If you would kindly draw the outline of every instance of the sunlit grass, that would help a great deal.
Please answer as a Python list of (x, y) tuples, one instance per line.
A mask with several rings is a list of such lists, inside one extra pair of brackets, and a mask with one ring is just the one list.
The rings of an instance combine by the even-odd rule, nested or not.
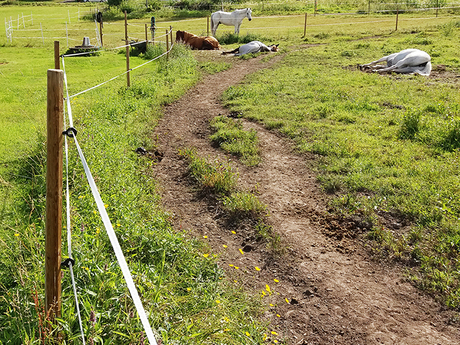
[[(278, 130), (296, 141), (299, 149), (317, 154), (319, 178), (326, 191), (335, 195), (333, 204), (339, 212), (357, 213), (374, 221), (377, 230), (372, 236), (398, 258), (407, 258), (419, 263), (423, 275), (422, 285), (443, 295), (448, 305), (456, 306), (460, 292), (458, 281), (458, 267), (451, 250), (456, 247), (460, 216), (459, 189), (459, 141), (458, 130), (460, 118), (459, 97), (456, 85), (447, 80), (434, 80), (417, 76), (385, 76), (363, 73), (354, 67), (361, 61), (370, 61), (389, 52), (401, 50), (409, 44), (433, 53), (433, 65), (444, 63), (455, 71), (460, 67), (458, 61), (452, 59), (453, 49), (441, 27), (439, 32), (435, 29), (410, 35), (396, 35), (390, 39), (368, 40), (345, 44), (335, 43), (289, 54), (277, 68), (250, 77), (245, 85), (228, 88), (224, 96), (225, 102), (235, 111), (242, 112), (243, 116), (263, 123), (269, 128)], [(411, 222), (418, 235), (409, 237), (396, 231), (388, 232), (379, 225), (377, 215), (395, 214)], [(441, 270), (439, 260), (443, 262)]]

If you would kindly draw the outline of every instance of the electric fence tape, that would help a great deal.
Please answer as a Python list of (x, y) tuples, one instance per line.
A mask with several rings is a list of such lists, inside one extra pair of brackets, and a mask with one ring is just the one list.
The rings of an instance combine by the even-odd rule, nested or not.
[[(149, 322), (133, 280), (127, 263), (120, 246), (114, 230), (97, 187), (83, 153), (78, 143), (76, 136), (74, 134), (73, 138), (89, 184), (99, 212), (113, 248), (122, 272), (128, 288), (148, 339), (151, 345), (157, 345), (154, 335)], [(67, 100), (69, 120), (71, 127), (73, 122), (71, 113), (70, 101), (68, 94), (67, 81), (64, 62), (63, 61), (64, 75), (64, 80), (66, 87)]]

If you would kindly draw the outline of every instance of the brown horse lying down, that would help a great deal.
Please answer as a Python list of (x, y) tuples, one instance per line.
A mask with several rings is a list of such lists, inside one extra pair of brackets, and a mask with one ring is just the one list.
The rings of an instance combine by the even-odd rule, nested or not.
[(176, 42), (182, 42), (187, 45), (189, 45), (192, 49), (205, 50), (216, 50), (220, 49), (220, 45), (218, 41), (214, 37), (210, 36), (199, 36), (189, 33), (185, 31), (179, 31), (179, 29), (176, 33)]

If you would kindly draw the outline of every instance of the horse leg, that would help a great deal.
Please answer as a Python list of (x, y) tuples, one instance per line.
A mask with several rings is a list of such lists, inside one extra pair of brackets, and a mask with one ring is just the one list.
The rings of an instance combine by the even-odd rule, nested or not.
[(239, 47), (231, 51), (223, 52), (222, 51), (222, 55), (231, 54), (235, 54), (239, 53)]
[(235, 25), (235, 34), (239, 35), (239, 33), (240, 25), (236, 24), (238, 25)]

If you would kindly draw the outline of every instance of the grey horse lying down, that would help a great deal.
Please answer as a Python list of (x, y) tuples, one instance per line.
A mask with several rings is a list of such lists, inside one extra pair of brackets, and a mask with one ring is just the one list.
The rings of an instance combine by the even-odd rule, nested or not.
[(280, 49), (278, 49), (279, 44), (275, 45), (268, 46), (259, 41), (252, 41), (239, 47), (231, 51), (221, 53), (224, 55), (227, 54), (234, 54), (234, 56), (240, 56), (245, 54), (261, 52), (267, 52), (269, 51), (276, 52)]
[[(431, 58), (429, 54), (423, 51), (416, 49), (406, 49), (397, 53), (391, 54), (380, 59), (364, 65), (360, 65), (361, 70), (369, 68), (374, 72), (393, 72), (411, 74), (419, 74), (425, 76), (429, 76), (431, 72)], [(378, 65), (378, 63), (386, 61), (386, 65)]]

